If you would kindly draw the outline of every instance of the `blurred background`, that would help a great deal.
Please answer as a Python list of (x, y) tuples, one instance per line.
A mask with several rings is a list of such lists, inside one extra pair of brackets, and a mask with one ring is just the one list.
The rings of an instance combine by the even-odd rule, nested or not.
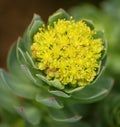
[(36, 13), (40, 15), (43, 19), (46, 22), (49, 15), (56, 11), (57, 9), (62, 8), (66, 10), (67, 10), (77, 5), (81, 5), (85, 3), (89, 3), (94, 5), (98, 7), (103, 0), (0, 0), (0, 67), (6, 68), (6, 57), (9, 49), (12, 44), (13, 43), (17, 40), (18, 36), (22, 36), (23, 33), (30, 22), (34, 13)]

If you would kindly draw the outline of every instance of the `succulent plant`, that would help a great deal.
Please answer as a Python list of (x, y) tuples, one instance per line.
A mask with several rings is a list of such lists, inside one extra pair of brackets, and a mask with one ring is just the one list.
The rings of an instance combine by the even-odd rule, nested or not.
[(68, 126), (75, 126), (75, 124), (70, 124), (78, 121), (83, 117), (79, 114), (80, 110), (80, 105), (83, 104), (92, 103), (100, 100), (107, 96), (112, 87), (113, 83), (113, 79), (107, 76), (103, 73), (105, 69), (107, 56), (106, 55), (107, 50), (106, 43), (103, 32), (99, 31), (96, 31), (92, 23), (88, 20), (82, 20), (75, 22), (73, 18), (63, 10), (59, 8), (59, 10), (49, 17), (47, 27), (39, 16), (35, 14), (30, 24), (26, 30), (22, 38), (20, 37), (18, 38), (17, 43), (13, 44), (13, 45), (9, 52), (7, 62), (8, 68), (8, 72), (2, 69), (0, 71), (0, 79), (1, 81), (0, 86), (5, 85), (16, 95), (24, 99), (24, 101), (17, 104), (12, 105), (17, 112), (19, 114), (28, 122), (29, 126), (33, 126), (37, 127), (40, 126), (44, 127), (49, 126), (49, 127)]

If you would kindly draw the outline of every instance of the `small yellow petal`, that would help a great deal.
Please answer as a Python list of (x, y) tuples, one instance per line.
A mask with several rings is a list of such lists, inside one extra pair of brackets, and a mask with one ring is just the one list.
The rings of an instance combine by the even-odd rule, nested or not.
[(54, 27), (49, 26), (49, 24), (45, 29), (45, 26), (41, 27), (38, 32), (34, 35), (34, 41), (32, 45), (31, 44), (31, 49), (33, 58), (37, 61), (39, 69), (44, 71), (44, 72), (49, 80), (58, 79), (64, 85), (69, 85), (73, 87), (80, 86), (84, 86), (92, 82), (97, 74), (97, 70), (98, 70), (100, 66), (99, 65), (102, 51), (105, 50), (103, 45), (101, 39), (94, 39), (93, 37), (95, 33), (95, 30), (91, 30), (82, 20), (77, 22), (76, 22), (71, 18), (69, 21), (64, 19), (60, 19), (56, 22), (54, 22)]

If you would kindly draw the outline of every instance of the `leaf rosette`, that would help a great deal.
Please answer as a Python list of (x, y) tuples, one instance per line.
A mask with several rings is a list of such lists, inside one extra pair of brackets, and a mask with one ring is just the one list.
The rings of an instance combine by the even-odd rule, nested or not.
[[(73, 104), (84, 103), (91, 103), (102, 99), (107, 96), (112, 87), (113, 83), (113, 79), (102, 74), (105, 68), (106, 64), (106, 52), (107, 50), (106, 43), (103, 32), (95, 30), (94, 25), (89, 21), (84, 19), (77, 22), (73, 19), (64, 10), (60, 9), (49, 17), (47, 26), (46, 27), (40, 16), (35, 14), (30, 24), (26, 30), (22, 38), (20, 37), (18, 38), (17, 43), (14, 44), (10, 50), (7, 61), (9, 73), (1, 69), (1, 78), (4, 83), (17, 95), (24, 98), (28, 99), (33, 100), (41, 105), (40, 107), (49, 113), (52, 118), (56, 121), (63, 122), (75, 122), (81, 119), (74, 107)], [(31, 122), (31, 117), (27, 115), (23, 110), (22, 113), (19, 107), (15, 107), (16, 111), (27, 120)], [(37, 112), (38, 109), (32, 109), (33, 112), (27, 114), (35, 114), (34, 111)], [(33, 125), (38, 123), (39, 115), (36, 115), (38, 118), (36, 123), (33, 121)], [(43, 107), (45, 106), (45, 110)]]

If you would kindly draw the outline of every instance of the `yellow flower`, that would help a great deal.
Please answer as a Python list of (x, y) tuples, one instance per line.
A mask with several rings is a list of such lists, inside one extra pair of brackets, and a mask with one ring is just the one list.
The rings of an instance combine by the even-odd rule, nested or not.
[(77, 22), (76, 23), (73, 19), (67, 20), (63, 19), (59, 19), (56, 23), (55, 21), (53, 26), (49, 26), (49, 24), (46, 29), (45, 26), (41, 27), (38, 32), (34, 35), (34, 40), (32, 46), (31, 44), (31, 49), (33, 58), (37, 61), (38, 67), (41, 70), (45, 73), (48, 80), (52, 80), (57, 79), (64, 85), (67, 85), (75, 87), (78, 86), (84, 86), (91, 83), (94, 79), (97, 74), (97, 70), (99, 70), (100, 66), (101, 51), (105, 50), (101, 40), (100, 38), (96, 39), (94, 38), (95, 32), (95, 30), (91, 30), (86, 24), (85, 22), (81, 20)]

